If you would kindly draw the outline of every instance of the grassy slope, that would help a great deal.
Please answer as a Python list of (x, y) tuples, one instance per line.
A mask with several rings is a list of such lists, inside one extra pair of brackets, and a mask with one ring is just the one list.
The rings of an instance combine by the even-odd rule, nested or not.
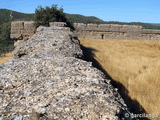
[[(95, 56), (96, 61), (97, 60), (113, 79), (123, 84), (125, 88), (129, 91), (129, 95), (132, 99), (133, 100), (137, 100), (142, 106), (146, 111), (147, 113), (154, 114), (160, 114), (160, 71), (160, 41), (138, 40), (123, 40), (93, 39), (80, 39), (82, 45), (86, 46), (84, 47), (88, 47), (98, 50), (94, 52)], [(128, 103), (132, 106), (133, 107), (132, 103)]]

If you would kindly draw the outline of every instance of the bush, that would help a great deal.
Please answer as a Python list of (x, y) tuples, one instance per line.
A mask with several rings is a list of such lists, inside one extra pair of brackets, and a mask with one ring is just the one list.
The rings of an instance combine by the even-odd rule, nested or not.
[(13, 50), (14, 48), (14, 42), (10, 39), (10, 35), (11, 23), (10, 22), (8, 23), (4, 23), (0, 25), (0, 55), (3, 54), (7, 53), (8, 52)]
[(66, 22), (67, 26), (68, 27), (69, 27), (73, 30), (74, 28), (72, 22), (67, 19), (63, 11), (63, 8), (58, 8), (58, 6), (56, 5), (51, 5), (53, 6), (49, 7), (48, 6), (44, 8), (41, 7), (43, 6), (39, 6), (35, 11), (34, 22), (35, 20), (35, 26), (37, 27), (42, 25), (43, 26), (49, 26), (49, 23), (52, 22)]

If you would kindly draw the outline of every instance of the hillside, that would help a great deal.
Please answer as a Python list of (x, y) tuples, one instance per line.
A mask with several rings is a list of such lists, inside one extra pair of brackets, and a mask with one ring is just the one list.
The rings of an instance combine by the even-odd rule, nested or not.
[(0, 22), (2, 23), (3, 22), (7, 22), (13, 20), (32, 20), (34, 15), (35, 14), (27, 14), (14, 11), (6, 9), (0, 9)]
[(89, 16), (89, 17), (77, 14), (67, 14), (66, 12), (66, 17), (68, 18), (75, 23), (86, 23), (84, 24), (89, 23), (98, 23), (96, 24), (101, 23), (106, 23), (104, 21), (94, 16)]
[[(0, 9), (0, 22), (7, 22), (13, 20), (32, 20), (34, 15), (35, 14), (28, 14), (14, 11), (5, 9)], [(102, 20), (98, 18), (93, 16), (87, 17), (82, 15), (76, 14), (67, 14), (66, 12), (66, 17), (70, 19), (71, 21), (75, 22), (90, 23), (104, 23), (104, 21), (102, 21)], [(11, 17), (12, 16), (14, 17)]]

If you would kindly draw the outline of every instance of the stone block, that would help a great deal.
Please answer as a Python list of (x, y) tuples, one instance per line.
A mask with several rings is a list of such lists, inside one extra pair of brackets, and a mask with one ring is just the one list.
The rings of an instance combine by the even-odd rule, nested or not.
[(73, 23), (74, 27), (77, 27), (78, 23)]
[(34, 30), (30, 29), (23, 29), (22, 31), (21, 29), (21, 34), (24, 35), (28, 35), (32, 36), (35, 32)]
[(77, 23), (77, 27), (86, 27), (87, 25), (83, 23)]
[(87, 27), (98, 27), (98, 25), (96, 24), (87, 24)]
[(98, 26), (99, 28), (104, 27), (110, 27), (112, 25), (110, 24), (99, 24)]
[(35, 30), (34, 21), (25, 21), (24, 24), (24, 29), (30, 29)]
[(23, 21), (15, 21), (11, 23), (11, 28), (23, 29), (24, 28), (24, 24)]
[(110, 27), (113, 28), (122, 28), (122, 25), (115, 24), (111, 24)]
[(15, 28), (11, 28), (11, 34), (21, 34), (21, 29)]
[(132, 25), (131, 28), (136, 29), (142, 29), (142, 26), (134, 25)]
[(61, 27), (65, 27), (66, 25), (66, 23), (64, 22), (51, 22), (49, 23), (50, 27), (56, 27), (54, 26)]
[(12, 39), (16, 39), (14, 40), (18, 39), (22, 39), (22, 34), (11, 34), (10, 37)]

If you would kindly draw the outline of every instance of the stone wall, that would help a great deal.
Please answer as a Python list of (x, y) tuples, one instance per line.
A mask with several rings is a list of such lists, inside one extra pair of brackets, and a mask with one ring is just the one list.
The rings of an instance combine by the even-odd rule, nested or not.
[[(109, 24), (88, 24), (78, 23), (74, 23), (74, 27), (77, 29), (74, 31), (78, 36), (79, 37), (84, 38), (88, 38), (107, 39), (131, 39), (148, 40), (160, 40), (160, 30), (147, 29), (143, 29), (142, 26), (131, 25), (127, 25)], [(14, 21), (16, 22), (12, 22), (11, 29), (11, 38), (15, 40), (16, 41), (15, 45), (20, 42), (29, 39), (35, 32), (34, 22), (32, 21)], [(65, 26), (65, 23), (63, 22), (53, 22), (49, 25), (53, 27), (57, 26), (61, 27)]]
[(77, 33), (79, 37), (86, 38), (90, 38), (107, 39), (134, 39), (155, 40), (159, 40), (160, 38), (160, 30), (144, 29), (143, 30), (142, 26), (131, 25), (127, 25), (109, 24), (88, 24), (78, 23), (74, 23), (74, 27), (76, 28), (75, 33)]
[(15, 46), (19, 44), (19, 43), (27, 40), (32, 36), (34, 35), (36, 29), (34, 25), (34, 21), (15, 21), (11, 23), (11, 36), (10, 34), (11, 40), (12, 38), (15, 42)]
[(53, 120), (100, 120), (131, 120), (130, 113), (128, 109), (121, 96), (119, 95), (118, 90), (113, 87), (110, 82), (101, 71), (93, 67), (91, 62), (83, 61), (83, 52), (81, 49), (79, 41), (75, 35), (66, 27), (42, 27), (42, 26), (38, 28), (36, 33), (28, 40), (21, 43), (17, 46), (13, 52), (14, 59), (12, 59), (3, 64), (0, 65), (0, 93), (1, 99), (0, 106), (0, 119), (3, 120)]
[(11, 38), (17, 40), (17, 39), (20, 40), (25, 40), (30, 38), (35, 32), (35, 30), (34, 21), (14, 21), (16, 22), (12, 22), (11, 25)]
[[(14, 42), (14, 46), (16, 46), (22, 42), (26, 41), (27, 40), (32, 37), (35, 33), (36, 27), (35, 29), (34, 22), (35, 21), (15, 21), (11, 23), (11, 34), (10, 36), (12, 40), (13, 38)], [(63, 27), (67, 24), (64, 22), (50, 22), (50, 26), (53, 27), (58, 27), (56, 26), (60, 27)], [(67, 30), (70, 28), (64, 28)]]

